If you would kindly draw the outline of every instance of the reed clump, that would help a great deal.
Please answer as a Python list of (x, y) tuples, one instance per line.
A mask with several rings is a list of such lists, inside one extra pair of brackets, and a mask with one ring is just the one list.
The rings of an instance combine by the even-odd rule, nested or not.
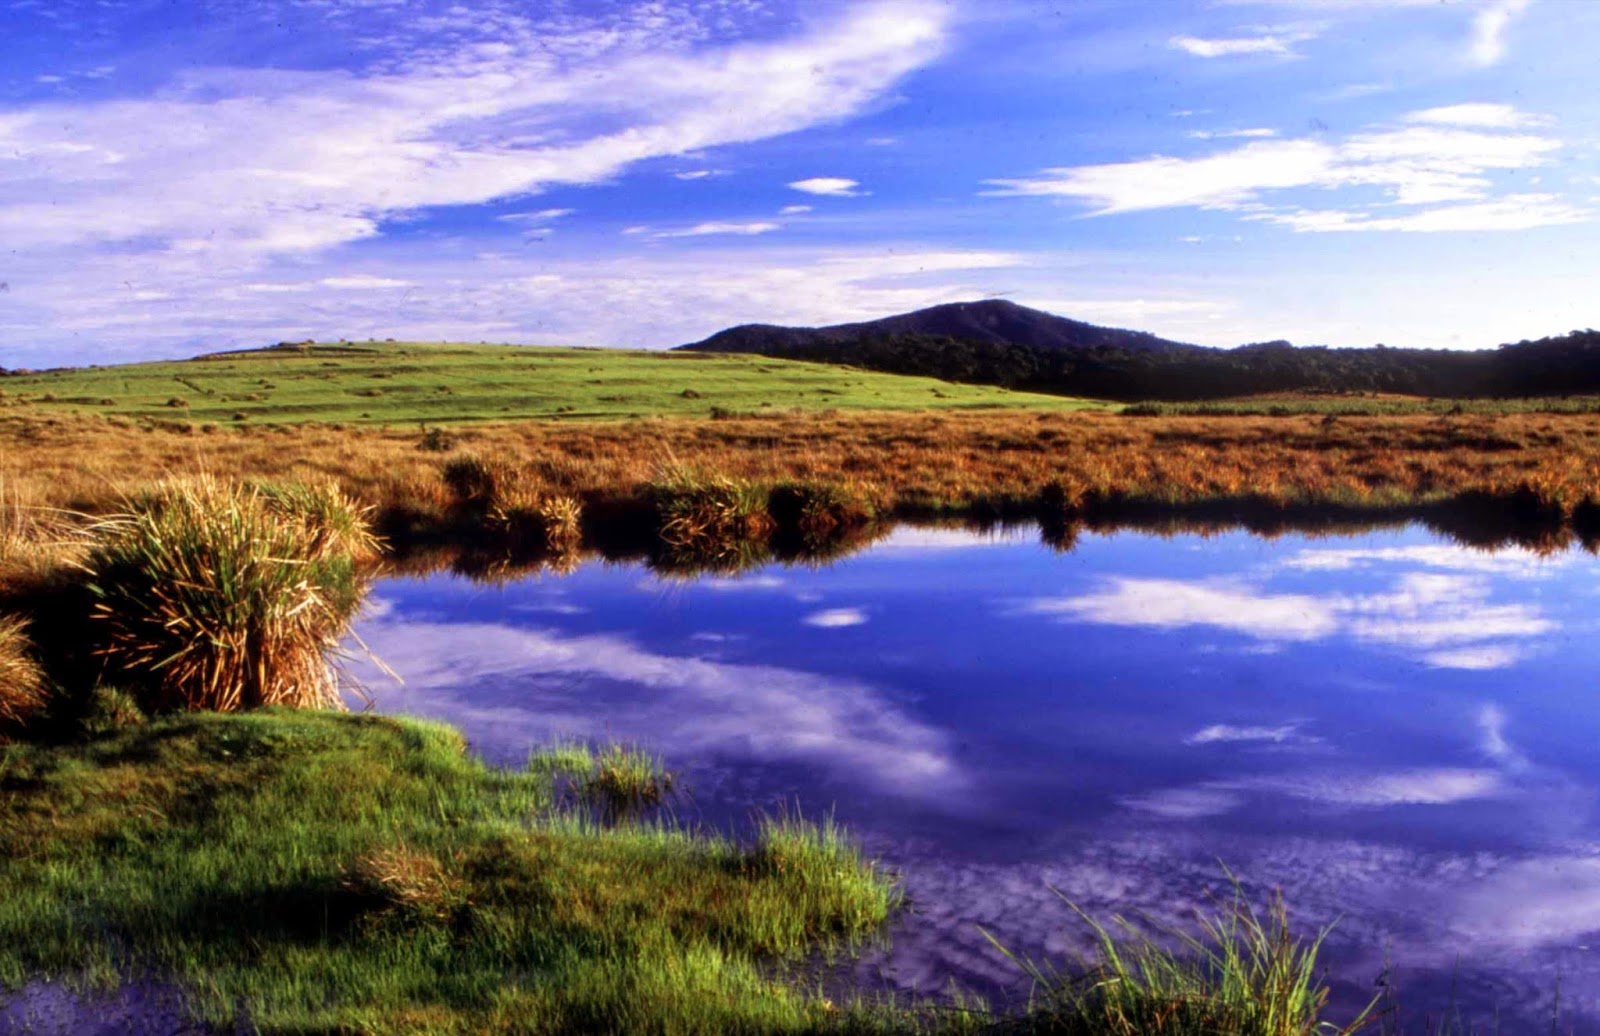
[(479, 526), (515, 554), (568, 554), (577, 550), (582, 541), (582, 504), (575, 494), (553, 489), (533, 466), (477, 456), (462, 456), (447, 462), (440, 472), (451, 497), (451, 508), (458, 520)]
[(15, 616), (0, 615), (0, 742), (24, 728), (47, 705), (47, 683), (44, 673), (34, 658), (25, 620)]
[(641, 818), (671, 803), (680, 791), (677, 777), (658, 757), (641, 748), (613, 742), (597, 748), (581, 742), (572, 741), (557, 743), (530, 756), (529, 771), (564, 783), (568, 798), (610, 824), (624, 823)]
[(852, 837), (829, 816), (819, 823), (806, 820), (797, 809), (784, 809), (758, 817), (755, 843), (739, 862), (743, 873), (781, 883), (789, 897), (811, 904), (808, 911), (832, 917), (837, 925), (836, 934), (867, 932), (879, 927), (902, 903), (905, 895), (898, 880), (866, 857)]
[(259, 488), (202, 477), (164, 482), (125, 513), (96, 523), (83, 569), (93, 602), (90, 614), (92, 640), (110, 681), (129, 687), (147, 710), (202, 709), (229, 711), (272, 705), (323, 708), (343, 707), (333, 658), (366, 592), (354, 552), (370, 543), (361, 513), (333, 493), (305, 492), (318, 506), (313, 512), (296, 510), (296, 492), (270, 494)]
[(775, 523), (768, 509), (768, 492), (757, 483), (720, 474), (703, 474), (691, 468), (671, 465), (661, 470), (647, 486), (647, 494), (656, 512), (660, 538), (667, 547), (684, 552), (713, 556), (724, 551), (734, 551), (740, 543), (765, 540), (773, 531)]
[(1050, 967), (1017, 957), (990, 936), (990, 941), (1034, 981), (1035, 997), (1026, 1014), (1027, 1030), (1083, 1036), (1339, 1036), (1356, 1032), (1376, 1023), (1376, 999), (1348, 1023), (1337, 1025), (1324, 1018), (1330, 993), (1318, 971), (1317, 959), (1328, 929), (1306, 940), (1293, 932), (1282, 895), (1274, 893), (1265, 909), (1257, 910), (1236, 883), (1232, 900), (1199, 924), (1198, 931), (1161, 930), (1155, 935), (1122, 917), (1108, 928), (1069, 903), (1092, 929), (1097, 955), (1088, 967), (1065, 975)]

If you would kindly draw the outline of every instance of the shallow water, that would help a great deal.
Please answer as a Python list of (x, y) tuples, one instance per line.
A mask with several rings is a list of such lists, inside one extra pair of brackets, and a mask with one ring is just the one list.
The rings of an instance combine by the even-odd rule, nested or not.
[(1071, 553), (1053, 553), (1030, 532), (998, 537), (906, 528), (864, 552), (822, 569), (767, 567), (734, 577), (670, 582), (637, 565), (587, 564), (572, 574), (490, 587), (447, 576), (382, 582), (359, 634), (406, 682), (364, 669), (378, 709), (440, 717), (462, 726), (478, 752), (512, 764), (552, 737), (618, 738), (651, 747), (685, 776), (694, 796), (684, 815), (726, 828), (782, 803), (834, 814), (904, 876), (913, 907), (895, 926), (891, 945), (854, 965), (860, 981), (935, 992), (953, 979), (992, 996), (1019, 990), (1016, 972), (984, 939), (980, 924), (1017, 952), (1056, 957), (1085, 946), (1083, 926), (1052, 889), (1098, 916), (1141, 913), (1180, 925), (1228, 890), (1223, 863), (1257, 896), (1281, 885), (1296, 919), (1311, 928), (1338, 920), (1326, 956), (1343, 1005), (1369, 998), (1387, 957), (1413, 1027), (1453, 998), (1466, 1010), (1499, 1010), (1504, 1032), (1548, 1023), (1558, 986), (1563, 1030), (1590, 1031), (1600, 1022), (1600, 831), (1594, 806), (1600, 773), (1593, 674), (1600, 649), (1600, 563), (1587, 554), (1486, 553), (1445, 543), (1418, 529), (1345, 537), (1087, 535)]

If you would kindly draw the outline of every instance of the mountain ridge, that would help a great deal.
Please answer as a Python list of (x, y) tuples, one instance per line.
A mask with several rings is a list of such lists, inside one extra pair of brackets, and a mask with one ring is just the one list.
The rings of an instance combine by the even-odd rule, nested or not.
[(937, 306), (872, 321), (807, 328), (752, 324), (730, 328), (679, 349), (719, 353), (737, 352), (837, 364), (890, 373), (929, 376), (951, 381), (1108, 400), (1192, 401), (1277, 392), (1384, 392), (1446, 398), (1556, 396), (1600, 393), (1600, 330), (1578, 330), (1566, 335), (1478, 350), (1361, 347), (1295, 346), (1286, 341), (1261, 342), (1225, 349), (1172, 341), (1144, 332), (1101, 327), (994, 299)]

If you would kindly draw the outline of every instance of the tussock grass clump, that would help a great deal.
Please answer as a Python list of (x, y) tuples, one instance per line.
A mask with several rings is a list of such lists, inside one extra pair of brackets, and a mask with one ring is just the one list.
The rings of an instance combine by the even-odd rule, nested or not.
[(648, 486), (648, 494), (656, 510), (661, 540), (670, 548), (710, 555), (735, 550), (738, 543), (763, 540), (771, 534), (775, 524), (768, 508), (768, 493), (758, 484), (718, 474), (705, 475), (689, 468), (674, 465), (662, 469)]
[(1356, 1032), (1375, 1022), (1376, 1000), (1350, 1022), (1341, 1027), (1323, 1019), (1329, 992), (1317, 970), (1317, 958), (1328, 929), (1307, 940), (1293, 933), (1281, 894), (1274, 894), (1265, 910), (1256, 910), (1236, 884), (1233, 900), (1201, 921), (1198, 933), (1162, 930), (1163, 942), (1126, 919), (1116, 918), (1113, 931), (1072, 906), (1093, 929), (1098, 958), (1082, 973), (1065, 976), (1048, 967), (1015, 957), (990, 936), (990, 940), (1034, 980), (1036, 997), (1028, 1012), (1029, 1030), (1085, 1036), (1331, 1036)]
[(518, 488), (505, 493), (488, 512), (487, 521), (490, 528), (502, 534), (515, 553), (569, 554), (577, 550), (582, 541), (581, 505), (577, 499), (569, 495), (540, 493)]
[(332, 658), (365, 594), (351, 547), (369, 542), (359, 513), (338, 513), (333, 494), (306, 491), (320, 509), (311, 513), (296, 512), (293, 495), (270, 495), (258, 488), (230, 485), (206, 477), (168, 482), (134, 504), (129, 513), (99, 522), (84, 566), (93, 603), (91, 617), (96, 649), (112, 679), (136, 692), (145, 708), (234, 710), (276, 704), (325, 708), (342, 707)]
[(881, 509), (877, 492), (865, 485), (784, 481), (774, 486), (769, 495), (768, 512), (780, 526), (796, 530), (806, 542), (820, 542), (843, 531), (865, 525), (877, 517)]
[(43, 671), (33, 657), (30, 642), (26, 634), (26, 621), (14, 616), (0, 615), (0, 740), (24, 727), (47, 703), (47, 685)]
[(460, 456), (442, 465), (441, 474), (444, 482), (453, 496), (455, 506), (460, 510), (481, 516), (485, 514), (501, 500), (502, 496), (516, 482), (516, 474), (512, 466), (506, 462), (475, 456)]
[(9, 487), (0, 478), (0, 584), (37, 579), (61, 568), (73, 558), (81, 545), (67, 516), (58, 510), (38, 505)]
[(394, 912), (420, 920), (431, 921), (450, 921), (467, 905), (467, 894), (463, 880), (453, 869), (452, 864), (459, 865), (458, 858), (445, 863), (435, 854), (402, 843), (373, 850), (360, 856), (345, 874), (344, 887), (359, 896), (382, 902)]
[(570, 798), (608, 823), (622, 823), (639, 818), (670, 803), (679, 791), (677, 778), (658, 757), (640, 748), (616, 743), (594, 748), (582, 742), (566, 741), (557, 743), (529, 757), (529, 771), (553, 778), (565, 786)]
[(582, 541), (582, 506), (575, 495), (549, 490), (543, 477), (529, 467), (501, 460), (467, 456), (453, 459), (442, 467), (442, 478), (453, 498), (452, 507), (459, 517), (478, 522), (517, 553), (565, 554), (576, 550)]
[(745, 872), (779, 881), (789, 895), (808, 904), (808, 909), (833, 918), (839, 934), (869, 932), (883, 923), (903, 902), (903, 890), (897, 881), (866, 859), (857, 843), (829, 815), (819, 824), (807, 820), (796, 810), (785, 810), (759, 817), (755, 844), (739, 863)]
[(267, 482), (255, 487), (267, 507), (282, 520), (301, 523), (313, 541), (311, 550), (320, 555), (348, 555), (358, 561), (373, 561), (382, 554), (382, 543), (373, 533), (369, 524), (373, 509), (356, 503), (332, 482), (311, 483), (299, 482), (279, 483)]

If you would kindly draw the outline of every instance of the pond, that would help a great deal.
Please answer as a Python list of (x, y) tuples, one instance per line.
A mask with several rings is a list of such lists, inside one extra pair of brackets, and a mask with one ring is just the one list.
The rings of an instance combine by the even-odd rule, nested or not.
[(1465, 1011), (1547, 1026), (1558, 996), (1563, 1027), (1600, 1021), (1600, 825), (1596, 823), (1600, 563), (1584, 552), (1482, 551), (1450, 543), (1418, 527), (1342, 536), (1085, 534), (1069, 552), (1051, 551), (1033, 529), (996, 534), (904, 527), (870, 548), (825, 567), (771, 565), (733, 576), (676, 579), (635, 564), (586, 563), (571, 573), (490, 586), (447, 575), (382, 581), (359, 635), (405, 682), (358, 665), (379, 710), (434, 716), (458, 724), (485, 757), (515, 765), (535, 746), (560, 736), (633, 741), (662, 755), (691, 788), (681, 818), (736, 829), (758, 808), (833, 814), (905, 878), (911, 906), (881, 946), (849, 966), (860, 984), (936, 993), (953, 980), (990, 997), (1027, 992), (983, 929), (1020, 954), (1063, 959), (1089, 944), (1068, 900), (1103, 920), (1118, 912), (1181, 926), (1231, 892), (1225, 865), (1257, 900), (1278, 886), (1306, 930), (1337, 922), (1325, 956), (1340, 1004), (1365, 1003), (1388, 962), (1405, 1016), (1417, 1026), (1453, 1001)]

